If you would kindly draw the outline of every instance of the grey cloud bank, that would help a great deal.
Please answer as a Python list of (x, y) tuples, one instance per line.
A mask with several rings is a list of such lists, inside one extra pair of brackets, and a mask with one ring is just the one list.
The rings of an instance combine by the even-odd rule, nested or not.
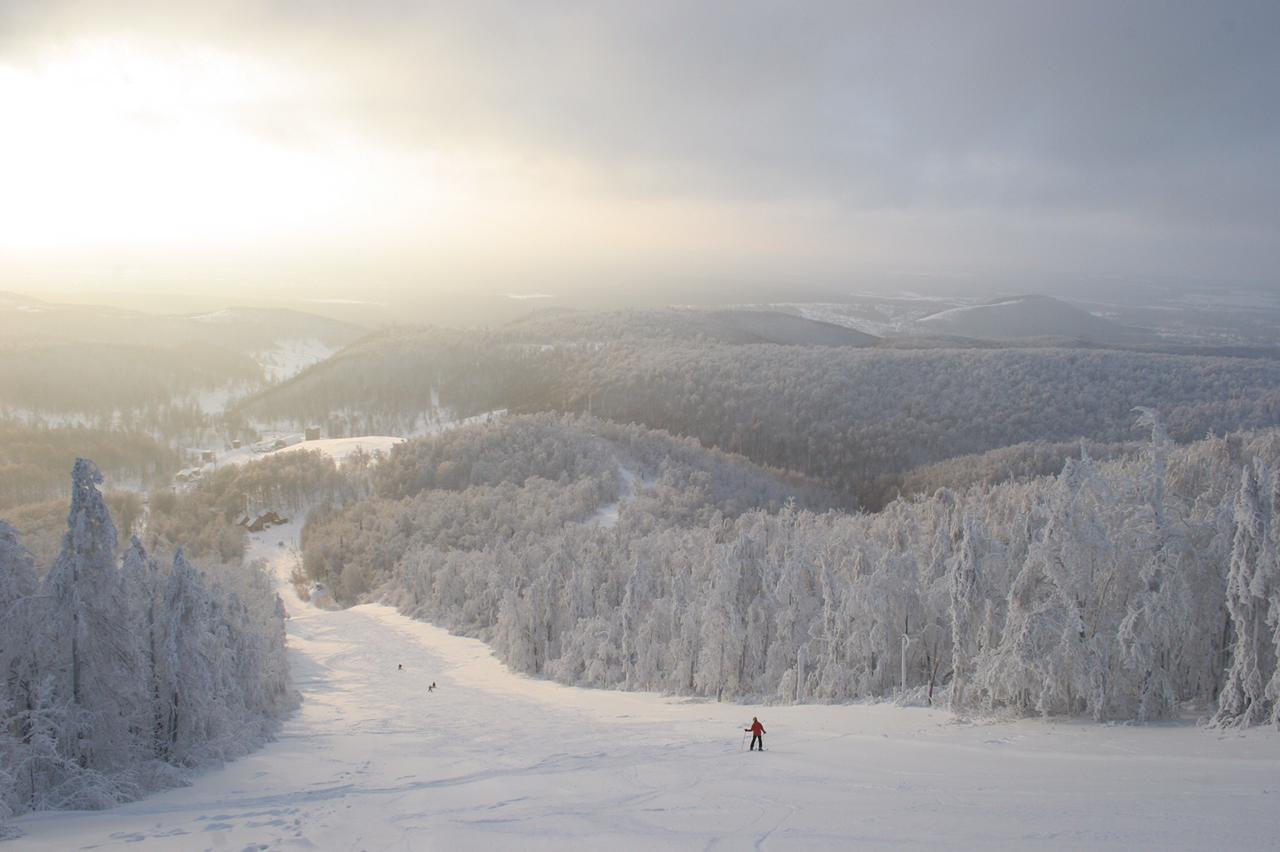
[[(820, 210), (812, 272), (827, 278), (906, 265), (944, 271), (1182, 277), (1201, 283), (1270, 284), (1280, 253), (1280, 112), (1274, 105), (1280, 81), (1280, 6), (1273, 3), (847, 3), (424, 3), (222, 5), (217, 9), (135, 5), (106, 17), (96, 7), (11, 4), (1, 22), (11, 45), (82, 28), (124, 25), (175, 39), (199, 35), (294, 60), (326, 83), (308, 101), (279, 105), (286, 122), (264, 121), (264, 131), (305, 134), (308, 123), (337, 115), (408, 150), (501, 150), (539, 175), (567, 162), (594, 192), (623, 204), (684, 202), (760, 210), (794, 222), (793, 209)], [(723, 257), (687, 257), (697, 269), (732, 269)]]

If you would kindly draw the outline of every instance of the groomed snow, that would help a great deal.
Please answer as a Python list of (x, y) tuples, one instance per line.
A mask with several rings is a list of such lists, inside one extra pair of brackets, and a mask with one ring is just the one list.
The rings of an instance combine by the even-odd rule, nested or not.
[(949, 309), (928, 315), (917, 320), (919, 322), (933, 322), (941, 319), (954, 317), (961, 314), (978, 312), (990, 308), (1020, 304), (1028, 300), (1024, 297), (976, 305), (963, 306)]
[(277, 341), (273, 348), (252, 353), (252, 357), (261, 367), (269, 382), (279, 382), (289, 379), (311, 366), (327, 359), (342, 348), (314, 338), (294, 338)]
[(389, 454), (391, 448), (406, 439), (392, 436), (362, 436), (349, 438), (325, 439), (302, 442), (265, 454), (267, 456), (299, 451), (314, 451), (330, 457), (337, 463), (357, 452)]
[[(1185, 725), (1119, 727), (1028, 722), (964, 724), (939, 711), (885, 705), (754, 707), (688, 701), (660, 696), (576, 689), (511, 674), (477, 641), (459, 638), (375, 604), (332, 613), (308, 606), (286, 588), (292, 666), (304, 702), (275, 743), (247, 758), (197, 777), (194, 784), (107, 812), (36, 814), (16, 821), (26, 836), (3, 846), (7, 850), (137, 849), (542, 850), (954, 848), (967, 849), (1254, 849), (1274, 846), (1280, 791), (1280, 736), (1268, 729), (1225, 735)], [(255, 535), (253, 554), (269, 558), (282, 577), (295, 559), (297, 523)], [(742, 731), (756, 713), (768, 729), (765, 754), (742, 753)]]

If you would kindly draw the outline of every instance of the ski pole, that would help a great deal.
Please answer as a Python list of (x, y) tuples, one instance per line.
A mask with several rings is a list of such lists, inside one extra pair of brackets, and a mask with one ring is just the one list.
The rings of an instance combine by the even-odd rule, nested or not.
[(746, 740), (746, 733), (744, 730), (744, 734), (740, 746), (740, 751), (745, 750)]

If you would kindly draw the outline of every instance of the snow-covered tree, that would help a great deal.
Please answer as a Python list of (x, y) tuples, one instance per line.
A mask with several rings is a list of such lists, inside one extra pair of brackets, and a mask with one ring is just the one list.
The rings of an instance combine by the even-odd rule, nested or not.
[(1257, 724), (1265, 719), (1265, 679), (1263, 673), (1265, 663), (1264, 628), (1266, 615), (1264, 601), (1256, 592), (1263, 567), (1266, 543), (1266, 525), (1263, 513), (1259, 471), (1256, 465), (1245, 465), (1235, 507), (1235, 534), (1227, 583), (1227, 605), (1235, 637), (1227, 678), (1213, 722), (1220, 726), (1245, 726)]
[(963, 535), (959, 552), (954, 559), (951, 567), (950, 598), (950, 611), (952, 626), (952, 659), (953, 673), (951, 703), (955, 709), (964, 709), (967, 705), (966, 690), (969, 686), (978, 656), (982, 650), (981, 632), (982, 624), (981, 594), (979, 590), (980, 534), (976, 521), (966, 515), (963, 522)]
[(172, 765), (190, 766), (243, 753), (268, 737), (277, 719), (292, 706), (284, 644), (284, 611), (265, 574), (243, 566), (228, 566), (222, 575), (242, 592), (209, 587), (179, 552), (167, 581), (135, 538), (117, 566), (115, 527), (98, 487), (102, 479), (93, 463), (82, 459), (73, 468), (71, 510), (61, 552), (41, 584), (36, 583), (34, 563), (9, 525), (0, 521), (0, 817), (33, 809), (107, 807), (175, 782)]
[(1186, 534), (1170, 512), (1167, 482), (1171, 442), (1158, 412), (1143, 408), (1139, 424), (1150, 427), (1152, 436), (1134, 476), (1126, 483), (1135, 490), (1126, 502), (1132, 507), (1121, 515), (1126, 519), (1119, 539), (1130, 544), (1123, 558), (1136, 569), (1138, 582), (1128, 609), (1119, 626), (1119, 642), (1127, 670), (1136, 682), (1137, 696), (1136, 719), (1144, 722), (1173, 715), (1179, 696), (1178, 677), (1183, 655), (1180, 651), (1199, 628), (1190, 599), (1190, 583), (1195, 570), (1193, 554), (1188, 552)]
[(62, 551), (45, 579), (44, 588), (52, 609), (41, 633), (42, 666), (53, 676), (54, 700), (66, 703), (65, 727), (59, 732), (58, 743), (62, 753), (85, 769), (106, 772), (125, 770), (146, 753), (145, 735), (150, 723), (149, 705), (139, 699), (148, 694), (140, 665), (140, 639), (125, 613), (129, 612), (122, 578), (115, 561), (116, 530), (98, 487), (102, 477), (92, 462), (78, 458), (73, 469), (71, 509)]
[(207, 758), (206, 745), (224, 733), (218, 727), (216, 680), (218, 673), (214, 668), (214, 640), (210, 618), (211, 602), (201, 576), (179, 550), (175, 555), (169, 577), (163, 592), (163, 616), (159, 626), (157, 644), (157, 674), (161, 728), (160, 736), (165, 759), (179, 765), (197, 765)]
[(145, 695), (145, 701), (151, 715), (147, 722), (146, 743), (152, 757), (163, 758), (165, 752), (161, 709), (158, 657), (158, 647), (160, 640), (158, 610), (162, 602), (159, 597), (160, 589), (159, 565), (147, 555), (140, 541), (135, 536), (123, 557), (121, 567), (128, 610), (124, 615), (140, 640), (140, 668)]

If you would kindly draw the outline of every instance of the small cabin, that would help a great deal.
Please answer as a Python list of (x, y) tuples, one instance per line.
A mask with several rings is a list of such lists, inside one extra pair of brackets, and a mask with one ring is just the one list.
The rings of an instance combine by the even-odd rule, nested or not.
[(211, 450), (202, 450), (200, 456), (202, 463), (212, 463), (216, 462), (217, 455), (215, 451)]
[(321, 428), (317, 426), (306, 427), (304, 438), (305, 441), (316, 441), (321, 439)]

